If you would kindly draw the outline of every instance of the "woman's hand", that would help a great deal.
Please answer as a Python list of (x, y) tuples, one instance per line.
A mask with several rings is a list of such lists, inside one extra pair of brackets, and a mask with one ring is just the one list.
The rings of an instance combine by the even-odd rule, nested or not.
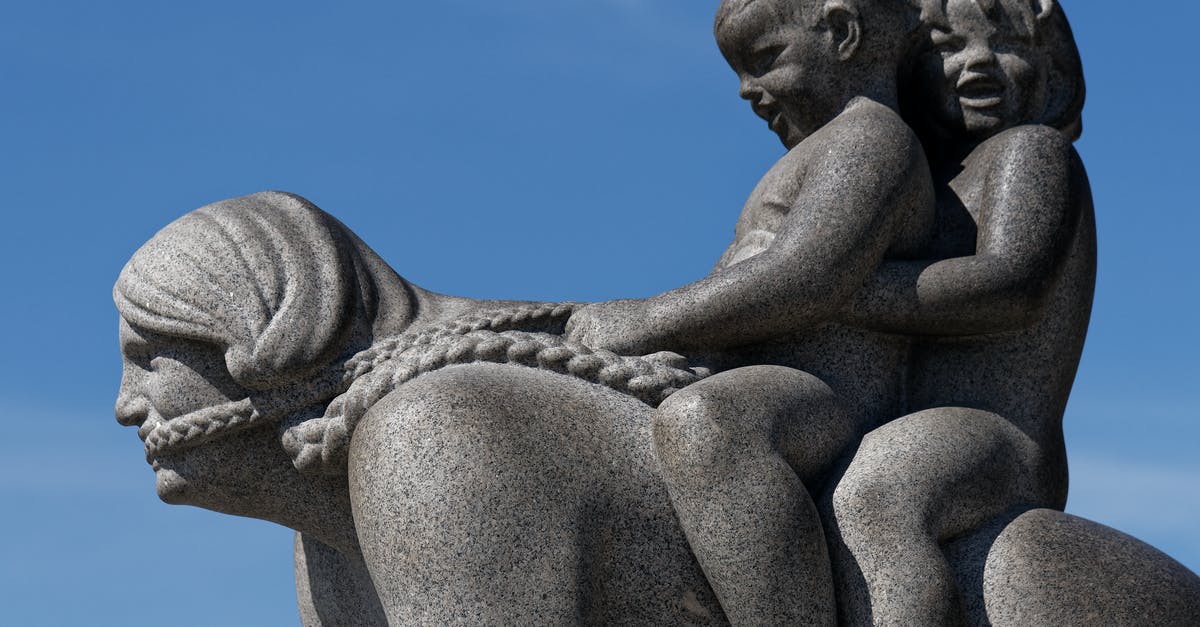
[(621, 355), (644, 355), (667, 347), (660, 346), (663, 339), (653, 333), (647, 300), (614, 300), (587, 305), (574, 312), (566, 324), (566, 338), (594, 349), (605, 349)]

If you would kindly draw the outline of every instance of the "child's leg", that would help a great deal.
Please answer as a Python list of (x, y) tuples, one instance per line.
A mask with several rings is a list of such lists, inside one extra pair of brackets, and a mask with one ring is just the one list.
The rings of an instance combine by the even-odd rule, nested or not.
[(1034, 475), (1039, 447), (1005, 419), (989, 412), (959, 408), (938, 408), (906, 416), (884, 425), (867, 435), (834, 491), (832, 509), (837, 522), (832, 554), (842, 587), (853, 591), (859, 573), (867, 589), (869, 609), (855, 606), (853, 593), (843, 597), (843, 617), (849, 624), (870, 623), (877, 625), (960, 624), (964, 617), (953, 573), (938, 543), (972, 529), (1017, 505), (1038, 505)]
[(835, 624), (836, 614), (830, 566), (819, 516), (803, 481), (826, 467), (856, 434), (827, 385), (805, 373), (784, 367), (760, 366), (729, 370), (683, 389), (661, 405), (654, 418), (654, 443), (669, 493), (691, 547), (732, 624)]

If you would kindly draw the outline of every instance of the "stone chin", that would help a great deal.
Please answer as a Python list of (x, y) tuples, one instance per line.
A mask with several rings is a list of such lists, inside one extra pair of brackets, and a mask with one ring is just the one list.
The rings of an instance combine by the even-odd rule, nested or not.
[(215, 510), (211, 493), (207, 499), (204, 493), (213, 491), (213, 483), (222, 483), (222, 477), (215, 476), (208, 464), (203, 463), (205, 452), (199, 446), (188, 449), (159, 454), (148, 459), (155, 474), (155, 486), (158, 497), (164, 502), (174, 505), (191, 505)]
[(183, 504), (189, 504), (188, 494), (190, 490), (190, 484), (183, 476), (174, 469), (165, 467), (155, 462), (154, 466), (156, 482), (156, 490), (159, 497), (163, 502), (176, 505)]
[(203, 443), (157, 451), (147, 457), (156, 475), (156, 490), (159, 498), (168, 503), (191, 505), (222, 512), (242, 514), (248, 509), (253, 509), (256, 500), (262, 493), (264, 485), (278, 480), (281, 473), (279, 468), (291, 463), (279, 444), (275, 425), (264, 424)]
[(226, 465), (228, 457), (222, 449), (231, 447), (209, 442), (204, 444), (147, 452), (147, 460), (155, 473), (156, 493), (163, 502), (175, 505), (193, 505), (212, 509), (211, 504), (204, 502), (202, 492), (212, 492), (214, 482), (219, 484), (226, 482), (231, 468)]

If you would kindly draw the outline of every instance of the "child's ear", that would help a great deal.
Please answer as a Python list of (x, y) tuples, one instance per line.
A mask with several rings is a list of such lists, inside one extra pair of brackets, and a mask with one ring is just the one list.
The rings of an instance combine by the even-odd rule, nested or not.
[(1056, 0), (1032, 0), (1031, 4), (1037, 20), (1042, 21), (1046, 19), (1052, 14), (1056, 7)]
[(846, 61), (852, 58), (861, 45), (862, 33), (862, 25), (858, 10), (853, 6), (837, 0), (833, 0), (825, 4), (823, 16), (837, 49), (838, 58), (842, 61)]
[[(938, 28), (945, 31), (951, 30), (944, 8), (944, 3), (940, 0), (910, 0), (910, 5), (919, 11), (918, 21), (927, 30), (933, 28)], [(1037, 0), (1030, 0), (1036, 3)]]

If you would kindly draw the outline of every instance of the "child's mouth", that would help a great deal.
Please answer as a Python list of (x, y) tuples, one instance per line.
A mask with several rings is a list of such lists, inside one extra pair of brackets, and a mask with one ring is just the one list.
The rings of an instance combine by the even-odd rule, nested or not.
[(755, 114), (768, 123), (769, 129), (782, 137), (787, 131), (787, 122), (781, 109), (769, 104), (753, 103), (752, 108)]
[(769, 129), (778, 134), (783, 133), (786, 129), (786, 121), (783, 116), (782, 112), (776, 112), (768, 121)]
[(984, 76), (977, 76), (961, 81), (956, 88), (960, 103), (965, 107), (976, 109), (985, 109), (998, 106), (1004, 102), (1004, 86), (998, 81), (992, 78)]

